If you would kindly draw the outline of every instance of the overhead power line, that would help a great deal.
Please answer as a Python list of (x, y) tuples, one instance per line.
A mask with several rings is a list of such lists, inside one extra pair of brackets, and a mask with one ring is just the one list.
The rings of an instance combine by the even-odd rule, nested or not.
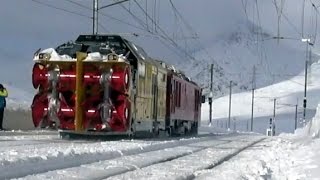
[[(293, 23), (283, 11), (283, 9), (281, 14), (282, 18), (283, 16), (284, 18), (288, 23), (297, 33), (298, 34), (302, 37), (302, 35), (303, 33), (299, 31), (295, 24)], [(271, 4), (272, 3), (276, 6), (275, 2), (273, 1), (275, 0), (271, 0)]]
[(178, 50), (182, 52), (188, 57), (193, 60), (195, 60), (195, 58), (188, 52), (184, 49), (179, 46), (163, 29), (156, 23), (155, 22), (155, 20), (151, 17), (150, 16), (141, 6), (136, 0), (133, 0), (144, 14), (149, 18), (147, 19), (150, 19), (153, 24), (155, 24), (160, 31), (163, 34), (160, 34), (158, 33), (159, 36), (165, 39), (170, 41), (172, 43), (169, 43), (178, 49)]
[(316, 17), (315, 20), (315, 28), (314, 37), (313, 44), (317, 43), (316, 42), (318, 30), (317, 31), (318, 27), (318, 14), (319, 16), (318, 6), (315, 5), (312, 1), (313, 0), (309, 0), (312, 5), (313, 9), (314, 7)]
[(98, 27), (99, 26), (105, 31), (109, 33), (111, 32), (104, 26), (100, 23), (98, 23)]
[[(148, 32), (152, 34), (150, 30), (148, 30), (146, 23), (142, 22), (144, 21), (142, 20), (135, 15), (131, 10), (127, 8), (122, 4), (119, 5), (132, 16), (136, 22), (140, 24), (143, 28), (143, 30)], [(115, 0), (113, 1), (117, 2)]]
[(93, 10), (93, 9), (89, 7), (75, 1), (71, 0), (65, 0), (80, 7), (85, 8), (83, 9)]
[[(222, 69), (215, 60), (210, 54), (208, 51), (203, 45), (200, 41), (197, 36), (198, 36), (198, 34), (190, 24), (183, 16), (175, 6), (173, 2), (171, 1), (173, 0), (169, 0), (170, 3), (172, 7), (176, 13), (180, 18), (181, 20), (185, 25), (189, 31), (192, 37), (194, 35), (197, 37), (193, 38), (197, 41), (198, 45), (204, 52), (215, 65)], [(224, 71), (228, 74), (232, 74), (226, 71)]]
[(198, 36), (196, 32), (193, 28), (187, 21), (183, 16), (178, 10), (173, 3), (172, 0), (169, 0), (170, 3), (172, 7), (176, 13), (180, 18), (192, 35), (193, 33), (197, 36)]
[(301, 21), (302, 35), (303, 38), (304, 36), (304, 20), (305, 16), (304, 18), (305, 10), (305, 1), (307, 0), (303, 0), (302, 12), (302, 16), (301, 19), (302, 17)]
[(62, 8), (49, 4), (42, 2), (41, 2), (37, 0), (30, 0), (36, 3), (40, 4), (47, 7), (62, 11), (72, 14), (76, 15), (90, 19), (92, 19), (91, 17), (77, 12), (72, 11)]
[[(172, 43), (169, 43), (168, 45), (168, 38), (163, 35), (162, 35), (157, 32), (156, 33), (156, 34), (148, 29), (147, 30), (146, 23), (142, 22), (144, 21), (142, 20), (131, 11), (132, 10), (127, 8), (121, 4), (119, 5), (132, 16), (136, 22), (138, 22), (143, 28), (144, 29), (140, 28), (140, 29), (147, 32), (153, 36), (158, 38), (160, 43), (164, 45), (164, 47), (171, 51), (177, 55), (181, 57), (183, 57), (178, 52), (171, 48), (169, 48), (170, 44), (172, 45)], [(159, 28), (159, 25), (157, 24), (154, 25), (158, 28)], [(140, 7), (143, 9), (141, 6)], [(170, 38), (169, 35), (168, 37)]]
[(120, 19), (114, 17), (106, 13), (101, 13), (99, 10), (99, 14), (110, 19), (121, 23), (127, 25), (136, 29), (143, 30), (141, 31), (146, 31), (147, 33), (147, 30), (145, 28), (141, 27), (135, 25)]
[[(50, 4), (44, 3), (40, 1), (36, 0), (30, 0), (41, 5), (51, 8), (59, 10), (76, 15), (83, 17), (85, 17), (89, 19), (92, 19), (92, 17), (83, 14), (68, 10), (68, 9), (61, 8)], [(118, 18), (116, 18), (106, 13), (103, 13), (99, 11), (99, 15), (100, 14), (105, 17), (110, 19), (121, 23), (140, 30), (146, 31), (145, 29), (138, 26), (137, 26), (125, 21)], [(91, 10), (92, 12), (93, 8), (89, 7), (72, 0), (65, 0), (67, 1), (78, 6), (83, 8), (84, 9)], [(98, 25), (101, 27), (102, 27), (102, 24)], [(107, 30), (105, 27), (102, 29)]]

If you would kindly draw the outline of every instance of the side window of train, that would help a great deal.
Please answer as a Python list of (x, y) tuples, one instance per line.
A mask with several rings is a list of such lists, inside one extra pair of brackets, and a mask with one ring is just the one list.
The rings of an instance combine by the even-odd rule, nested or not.
[(195, 101), (194, 105), (196, 112), (199, 108), (198, 106), (199, 102), (199, 99), (200, 101), (199, 96), (199, 91), (197, 90), (196, 89), (194, 94), (195, 96)]
[(179, 91), (178, 92), (179, 94), (178, 107), (181, 107), (181, 83), (179, 83)]
[(144, 62), (141, 62), (140, 60), (138, 69), (139, 73), (139, 76), (144, 77), (145, 77), (146, 72), (146, 68)]
[(180, 107), (181, 103), (180, 100), (181, 102), (181, 83), (177, 81), (176, 80), (175, 87), (175, 103), (176, 107)]
[(178, 82), (174, 81), (174, 91), (173, 89), (174, 95), (174, 103), (177, 108), (177, 83)]

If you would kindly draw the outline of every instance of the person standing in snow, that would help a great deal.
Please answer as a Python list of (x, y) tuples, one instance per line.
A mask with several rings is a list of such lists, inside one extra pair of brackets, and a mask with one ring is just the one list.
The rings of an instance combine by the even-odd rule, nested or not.
[(2, 126), (3, 122), (4, 110), (6, 106), (6, 98), (8, 95), (8, 93), (5, 87), (1, 84), (0, 85), (0, 130), (3, 130), (3, 124)]

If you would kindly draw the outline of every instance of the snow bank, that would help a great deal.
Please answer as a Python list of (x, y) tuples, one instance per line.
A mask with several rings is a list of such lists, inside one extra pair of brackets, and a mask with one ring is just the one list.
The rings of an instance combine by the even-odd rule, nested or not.
[(307, 123), (307, 125), (305, 127), (297, 129), (295, 132), (295, 135), (300, 137), (309, 136), (313, 138), (319, 138), (320, 136), (320, 103), (317, 108), (316, 114), (315, 115), (311, 121)]

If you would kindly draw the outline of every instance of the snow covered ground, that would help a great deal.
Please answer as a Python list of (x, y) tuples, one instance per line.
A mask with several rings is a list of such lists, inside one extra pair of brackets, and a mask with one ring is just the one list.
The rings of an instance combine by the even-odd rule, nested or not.
[[(204, 105), (202, 111), (203, 122), (200, 129), (202, 136), (190, 138), (135, 140), (105, 141), (67, 140), (60, 139), (56, 132), (50, 131), (24, 131), (0, 132), (0, 141), (2, 145), (0, 149), (0, 179), (8, 178), (29, 179), (172, 179), (288, 179), (319, 179), (320, 157), (320, 142), (319, 138), (320, 122), (320, 108), (318, 108), (320, 83), (318, 79), (320, 75), (320, 63), (315, 63), (310, 68), (312, 73), (308, 76), (310, 80), (308, 87), (308, 110), (307, 115), (309, 122), (305, 128), (299, 123), (300, 128), (294, 134), (294, 107), (287, 105), (296, 103), (296, 98), (303, 98), (303, 76), (299, 75), (291, 79), (257, 90), (254, 113), (254, 131), (260, 133), (245, 133), (247, 121), (251, 116), (251, 91), (233, 95), (231, 121), (231, 130), (227, 131), (226, 126), (228, 111), (228, 96), (214, 100), (214, 120), (211, 127), (207, 126), (208, 114), (208, 105)], [(262, 136), (268, 126), (268, 121), (273, 112), (273, 97), (278, 98), (276, 106), (281, 108), (276, 108), (276, 125), (279, 136), (271, 137)], [(204, 136), (209, 132), (215, 135)], [(234, 128), (237, 132), (233, 133)]]
[[(211, 135), (199, 137), (187, 138), (161, 139), (109, 141), (89, 141), (79, 140), (73, 141), (60, 139), (51, 132), (45, 133), (39, 133), (39, 135), (24, 135), (12, 133), (10, 137), (7, 132), (0, 132), (0, 134), (7, 133), (0, 138), (3, 144), (0, 148), (1, 149), (0, 170), (0, 179), (20, 178), (21, 179), (103, 179), (109, 177), (116, 179), (135, 179), (140, 177), (146, 179), (161, 179), (171, 173), (168, 179), (174, 179), (180, 177), (192, 176), (195, 171), (207, 168), (220, 163), (226, 159), (234, 155), (240, 151), (262, 140), (263, 136), (239, 134), (223, 135), (224, 136)], [(152, 175), (147, 173), (152, 171)]]
[(318, 107), (317, 112), (314, 118), (308, 123), (306, 127), (300, 128), (292, 134), (283, 133), (276, 137), (268, 138), (261, 142), (241, 152), (236, 156), (232, 158), (228, 161), (213, 169), (200, 171), (196, 175), (196, 179), (202, 180), (205, 179), (217, 179), (221, 180), (234, 179), (304, 179), (308, 180), (313, 179), (315, 180), (320, 178), (319, 168), (320, 170), (320, 141), (319, 137), (320, 129), (320, 109)]
[[(36, 131), (0, 132), (1, 149), (0, 170), (0, 179), (16, 178), (21, 179), (146, 179), (273, 179), (318, 179), (320, 163), (320, 139), (315, 139), (318, 135), (314, 129), (301, 129), (295, 134), (285, 134), (275, 137), (267, 137), (255, 134), (244, 133), (213, 135), (199, 137), (167, 139), (105, 141), (65, 140), (59, 138), (55, 132), (47, 131), (38, 132)], [(320, 118), (314, 118), (313, 124), (319, 124)]]

